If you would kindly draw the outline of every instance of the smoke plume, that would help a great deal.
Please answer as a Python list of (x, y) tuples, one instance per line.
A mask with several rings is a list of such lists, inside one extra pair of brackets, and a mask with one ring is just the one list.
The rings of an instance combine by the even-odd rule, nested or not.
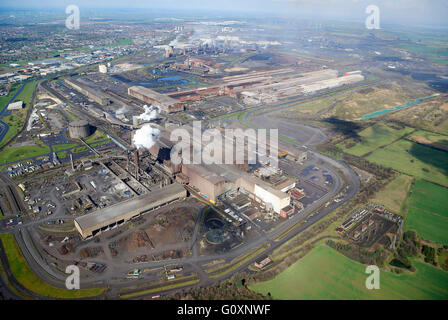
[(148, 149), (152, 147), (156, 142), (157, 137), (160, 133), (160, 130), (156, 129), (157, 128), (152, 128), (150, 124), (146, 124), (136, 131), (135, 132), (133, 138), (133, 142), (134, 146), (138, 149), (144, 148)]
[(149, 106), (145, 105), (143, 107), (145, 110), (145, 112), (141, 114), (138, 118), (144, 121), (150, 121), (156, 118), (157, 118), (158, 115), (160, 111), (160, 108), (156, 106), (152, 106), (152, 105), (148, 107)]
[(122, 107), (118, 109), (115, 113), (117, 115), (126, 113), (128, 110), (127, 106), (125, 105), (122, 106)]

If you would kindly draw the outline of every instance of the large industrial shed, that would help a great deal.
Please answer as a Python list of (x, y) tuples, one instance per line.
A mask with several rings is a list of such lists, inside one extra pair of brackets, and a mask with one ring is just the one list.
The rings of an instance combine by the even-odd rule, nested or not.
[(160, 107), (164, 112), (169, 113), (183, 111), (184, 107), (183, 103), (166, 95), (157, 92), (148, 88), (140, 86), (133, 86), (128, 88), (128, 94), (146, 103)]
[(155, 189), (149, 193), (108, 207), (77, 218), (74, 221), (75, 226), (81, 235), (83, 239), (89, 238), (116, 227), (137, 216), (151, 210), (157, 209), (187, 196), (186, 190), (179, 184), (175, 183), (159, 189)]
[(102, 92), (95, 90), (87, 85), (86, 83), (81, 81), (82, 80), (76, 80), (71, 78), (69, 79), (65, 79), (64, 82), (69, 86), (73, 88), (87, 97), (92, 100), (103, 106), (106, 106), (111, 104), (111, 100), (109, 96)]
[(240, 190), (249, 193), (256, 201), (261, 202), (271, 207), (274, 212), (280, 213), (282, 209), (290, 204), (290, 195), (284, 192), (275, 189), (267, 183), (231, 165), (220, 165), (216, 164), (210, 165), (194, 165), (196, 164), (186, 165), (182, 164), (182, 173), (189, 177), (189, 184), (202, 192), (204, 197), (213, 203), (216, 202), (219, 196), (231, 190)]

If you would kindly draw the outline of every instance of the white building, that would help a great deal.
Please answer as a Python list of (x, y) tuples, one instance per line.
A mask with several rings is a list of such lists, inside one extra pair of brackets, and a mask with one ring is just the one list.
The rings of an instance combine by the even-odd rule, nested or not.
[(18, 110), (23, 108), (23, 101), (15, 101), (17, 102), (10, 103), (7, 108), (7, 110)]
[(102, 64), (100, 64), (99, 67), (99, 72), (102, 73), (107, 73), (108, 71), (108, 69), (106, 65)]

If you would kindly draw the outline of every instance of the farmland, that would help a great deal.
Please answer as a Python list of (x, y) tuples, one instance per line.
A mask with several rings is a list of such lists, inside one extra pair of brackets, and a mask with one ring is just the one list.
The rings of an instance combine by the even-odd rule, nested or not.
[(401, 174), (387, 184), (384, 189), (379, 191), (375, 195), (371, 200), (372, 202), (377, 203), (383, 205), (391, 211), (398, 214), (402, 213), (402, 205), (406, 198), (406, 196), (413, 178), (407, 175)]
[(389, 144), (403, 136), (412, 131), (413, 129), (409, 127), (399, 128), (395, 128), (382, 123), (377, 123), (361, 131), (359, 134), (362, 138), (362, 141), (358, 143), (354, 146), (349, 148), (342, 148), (347, 152), (354, 155), (359, 156), (369, 153), (382, 146)]
[(266, 295), (269, 291), (273, 299), (354, 299), (448, 299), (448, 273), (424, 263), (415, 261), (416, 273), (406, 273), (399, 275), (383, 271), (380, 275), (380, 290), (368, 290), (365, 286), (365, 281), (368, 276), (365, 272), (366, 266), (350, 259), (330, 248), (322, 245), (316, 248), (303, 258), (271, 280), (250, 285), (249, 288), (254, 291)]
[(421, 131), (417, 131), (411, 135), (409, 136), (415, 136), (425, 138), (423, 139), (427, 140), (432, 143), (439, 143), (443, 144), (448, 145), (448, 136), (443, 135), (426, 131), (420, 130)]
[(384, 148), (377, 149), (371, 154), (366, 157), (366, 159), (396, 170), (412, 176), (448, 186), (448, 153), (444, 151), (438, 150), (406, 140), (400, 140)]
[(448, 208), (448, 189), (436, 185), (422, 180), (417, 180), (414, 186), (412, 193), (408, 202), (408, 210), (405, 228), (408, 230), (413, 230), (417, 231), (419, 235), (428, 240), (444, 244), (448, 244), (448, 236), (446, 231), (448, 228), (448, 212), (446, 208)]

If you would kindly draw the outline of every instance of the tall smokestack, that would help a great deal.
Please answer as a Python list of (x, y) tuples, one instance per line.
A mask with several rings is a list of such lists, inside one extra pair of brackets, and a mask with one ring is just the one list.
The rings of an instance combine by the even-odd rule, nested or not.
[[(126, 166), (128, 173), (129, 171), (129, 159), (130, 155), (128, 150), (127, 154), (127, 158), (126, 156), (127, 160), (127, 164)], [(132, 142), (132, 139), (131, 140)]]
[(70, 152), (70, 158), (71, 162), (72, 170), (75, 171), (73, 159), (73, 156)]
[(137, 148), (134, 152), (134, 161), (136, 169), (136, 171), (135, 176), (138, 181), (139, 164), (139, 154)]

